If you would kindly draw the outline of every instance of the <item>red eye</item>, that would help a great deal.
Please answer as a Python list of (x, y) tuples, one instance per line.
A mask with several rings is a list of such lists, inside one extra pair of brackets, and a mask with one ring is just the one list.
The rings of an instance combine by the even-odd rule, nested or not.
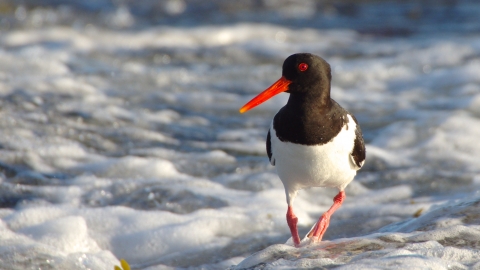
[(307, 70), (308, 68), (308, 64), (304, 63), (300, 63), (298, 67), (299, 70), (303, 72)]

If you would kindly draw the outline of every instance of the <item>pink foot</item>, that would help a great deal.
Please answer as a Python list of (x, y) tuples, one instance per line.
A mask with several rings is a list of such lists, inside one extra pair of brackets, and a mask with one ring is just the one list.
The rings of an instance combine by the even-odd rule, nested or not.
[(288, 206), (287, 215), (286, 213), (287, 223), (290, 229), (292, 237), (295, 247), (298, 247), (300, 244), (300, 238), (298, 233), (297, 226), (298, 219), (293, 212), (293, 210), (291, 206)]
[(314, 228), (308, 235), (309, 239), (311, 237), (314, 242), (318, 242), (322, 240), (323, 236), (327, 229), (329, 225), (331, 216), (342, 204), (346, 196), (344, 191), (340, 191), (333, 199), (334, 203), (329, 210), (322, 215), (319, 219)]

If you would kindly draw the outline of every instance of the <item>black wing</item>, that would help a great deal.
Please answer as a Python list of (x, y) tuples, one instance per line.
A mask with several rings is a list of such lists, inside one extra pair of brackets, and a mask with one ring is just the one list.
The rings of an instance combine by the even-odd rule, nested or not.
[(352, 114), (352, 117), (354, 120), (356, 124), (356, 128), (355, 133), (356, 137), (354, 143), (354, 147), (352, 151), (351, 155), (356, 165), (360, 168), (363, 166), (366, 157), (366, 153), (364, 141), (361, 129), (355, 117)]
[(271, 139), (270, 130), (269, 130), (267, 135), (266, 144), (266, 149), (269, 160), (272, 165), (275, 166), (275, 161), (274, 158), (272, 162), (272, 156), (271, 143)]

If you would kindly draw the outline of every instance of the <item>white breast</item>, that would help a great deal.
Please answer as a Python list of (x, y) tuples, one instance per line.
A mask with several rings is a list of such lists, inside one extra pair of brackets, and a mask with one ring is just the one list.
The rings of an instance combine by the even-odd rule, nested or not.
[(349, 121), (332, 141), (322, 145), (309, 146), (280, 141), (277, 136), (272, 123), (270, 128), (271, 138), (272, 154), (277, 172), (286, 189), (288, 201), (290, 196), (295, 196), (297, 190), (309, 187), (335, 187), (343, 190), (353, 179), (359, 167), (354, 164), (351, 155), (354, 145), (356, 124), (350, 115), (347, 115)]

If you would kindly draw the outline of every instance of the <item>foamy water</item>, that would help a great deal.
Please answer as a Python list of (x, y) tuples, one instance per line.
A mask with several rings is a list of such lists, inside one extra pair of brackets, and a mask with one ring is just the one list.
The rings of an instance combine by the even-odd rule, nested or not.
[[(435, 16), (427, 15), (419, 26), (407, 19), (395, 22), (409, 31), (385, 35), (377, 31), (362, 31), (362, 26), (348, 28), (351, 19), (340, 14), (315, 18), (309, 9), (288, 10), (274, 4), (271, 8), (292, 24), (282, 24), (270, 14), (261, 20), (250, 19), (258, 14), (255, 8), (233, 14), (232, 21), (211, 11), (213, 23), (192, 23), (174, 14), (195, 15), (186, 1), (171, 1), (160, 9), (173, 16), (147, 22), (137, 13), (141, 6), (118, 6), (93, 16), (86, 1), (88, 8), (13, 6), (9, 16), (5, 15), (0, 40), (0, 179), (0, 269), (111, 269), (123, 257), (136, 269), (171, 269), (176, 268), (231, 269), (256, 268), (260, 269), (334, 267), (343, 269), (435, 269), (480, 269), (480, 142), (480, 37), (477, 25), (469, 20), (480, 9), (475, 2), (460, 2), (455, 10), (464, 15), (465, 22), (439, 23), (435, 29)], [(331, 64), (333, 72), (332, 97), (356, 116), (362, 128), (367, 145), (367, 163), (346, 190), (346, 202), (334, 215), (323, 242), (314, 245), (304, 240), (300, 249), (292, 248), (285, 218), (286, 208), (284, 189), (265, 153), (265, 138), (271, 119), (286, 102), (288, 94), (281, 95), (241, 116), (237, 109), (280, 77), (283, 59), (296, 52), (310, 52), (322, 56)], [(313, 188), (300, 192), (294, 204), (302, 237), (308, 232), (320, 215), (330, 207), (337, 190)], [(359, 17), (377, 13), (382, 4), (359, 5)], [(312, 25), (298, 23), (297, 17), (313, 19)], [(402, 16), (390, 5), (386, 5), (392, 16)]]

